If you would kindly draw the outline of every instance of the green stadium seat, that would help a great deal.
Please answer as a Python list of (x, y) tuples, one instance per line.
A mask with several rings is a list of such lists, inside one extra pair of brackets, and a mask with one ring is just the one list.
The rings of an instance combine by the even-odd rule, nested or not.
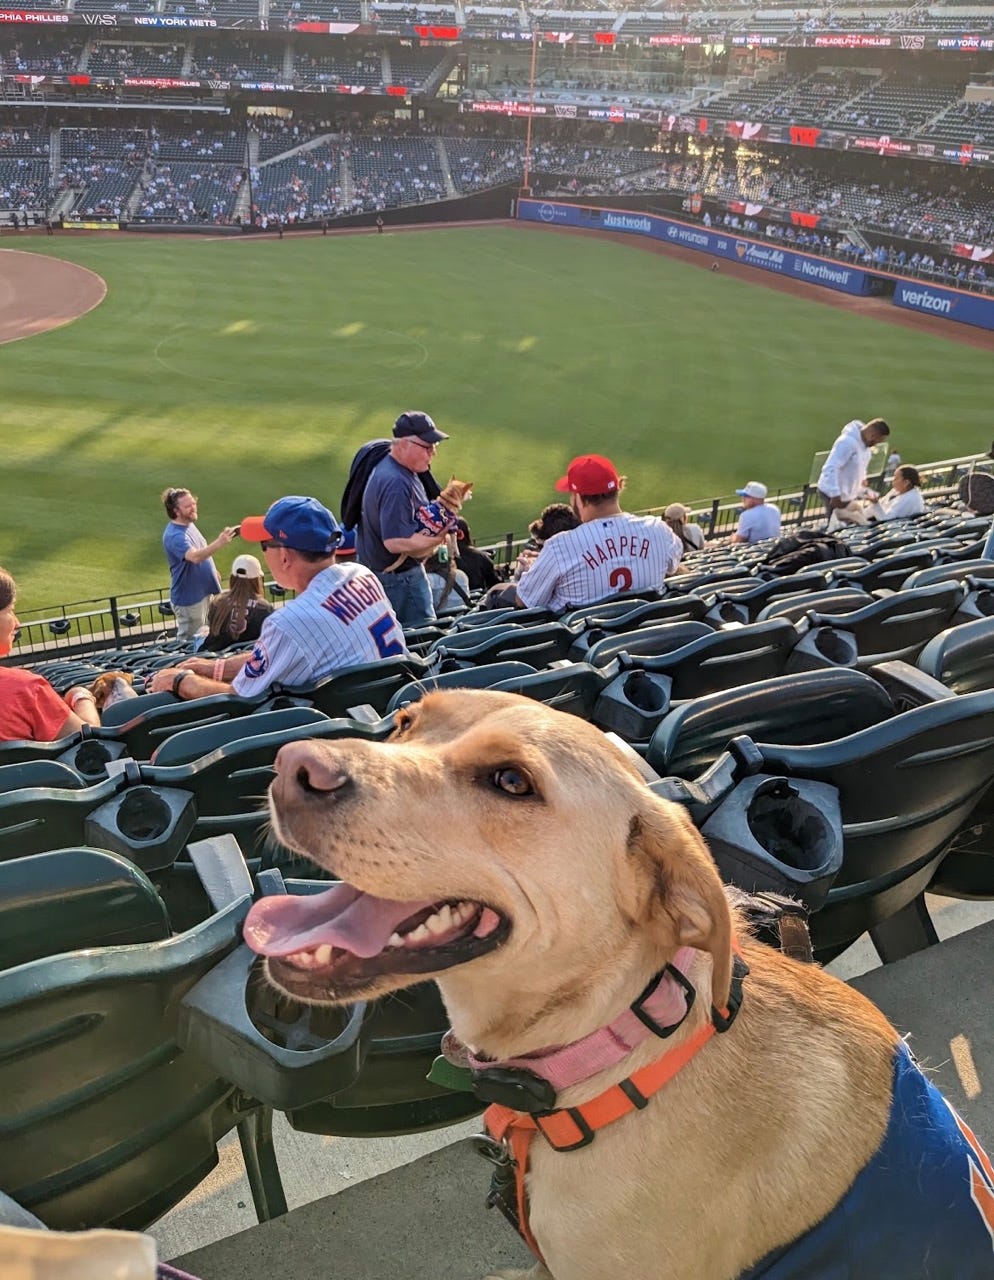
[[(87, 939), (86, 949), (40, 956), (0, 971), (0, 1090), (12, 1102), (0, 1123), (0, 1183), (11, 1197), (50, 1227), (66, 1230), (103, 1226), (141, 1230), (184, 1197), (216, 1166), (218, 1138), (238, 1126), (259, 1220), (286, 1211), (271, 1141), (271, 1113), (241, 1093), (195, 1053), (181, 1052), (176, 1035), (180, 1001), (197, 981), (237, 947), (251, 898), (247, 874), (208, 873), (216, 913), (181, 936), (163, 936), (161, 904), (145, 878), (127, 871), (119, 858), (86, 855), (86, 872), (73, 859), (31, 858), (3, 871), (17, 877), (12, 893), (40, 896), (37, 912), (50, 918), (53, 946), (66, 939)], [(137, 934), (156, 933), (160, 936), (121, 944), (126, 918)], [(123, 891), (121, 919), (106, 907), (115, 885)], [(64, 921), (57, 921), (59, 885), (65, 886)]]

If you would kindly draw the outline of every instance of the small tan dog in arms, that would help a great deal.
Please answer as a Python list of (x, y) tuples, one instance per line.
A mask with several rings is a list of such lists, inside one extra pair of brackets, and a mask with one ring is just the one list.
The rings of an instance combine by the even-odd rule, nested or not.
[[(419, 524), (415, 532), (435, 536), (446, 534), (450, 562), (454, 562), (456, 555), (456, 541), (457, 519), (465, 502), (472, 498), (473, 482), (463, 482), (452, 476), (437, 498), (421, 506), (416, 513)], [(394, 572), (410, 558), (407, 554), (402, 554), (382, 572), (388, 573)]]
[(593, 726), (513, 694), (463, 690), (432, 693), (400, 713), (387, 744), (355, 740), (295, 742), (280, 749), (269, 803), (277, 836), (346, 882), (319, 896), (268, 896), (254, 906), (245, 925), (246, 942), (265, 956), (271, 983), (305, 1003), (349, 1004), (435, 977), (482, 1097), (518, 1080), (510, 1105), (491, 1106), (485, 1119), (490, 1134), (513, 1155), (519, 1180), (516, 1204), (537, 1261), (530, 1280), (817, 1280), (980, 1280), (994, 1276), (994, 1169), (966, 1126), (919, 1071), (895, 1029), (867, 998), (829, 975), (755, 940), (729, 899), (699, 833), (682, 810), (654, 796), (627, 758)]

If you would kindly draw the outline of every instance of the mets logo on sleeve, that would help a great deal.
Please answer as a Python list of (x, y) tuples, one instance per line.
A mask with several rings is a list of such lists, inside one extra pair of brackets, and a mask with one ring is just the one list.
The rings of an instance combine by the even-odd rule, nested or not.
[(269, 656), (262, 642), (257, 642), (243, 670), (245, 675), (249, 678), (258, 678), (264, 675), (269, 666)]

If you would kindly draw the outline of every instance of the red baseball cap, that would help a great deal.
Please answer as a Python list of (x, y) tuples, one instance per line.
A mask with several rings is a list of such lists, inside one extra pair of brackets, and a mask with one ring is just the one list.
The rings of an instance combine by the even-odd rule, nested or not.
[(613, 492), (620, 488), (620, 478), (614, 466), (609, 459), (599, 455), (583, 455), (572, 460), (568, 467), (566, 475), (556, 482), (555, 489), (560, 492), (570, 492), (585, 496), (594, 496)]

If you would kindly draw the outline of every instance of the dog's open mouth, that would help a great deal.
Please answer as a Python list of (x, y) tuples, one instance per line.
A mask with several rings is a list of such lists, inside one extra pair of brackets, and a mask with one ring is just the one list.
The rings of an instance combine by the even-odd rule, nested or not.
[(296, 995), (315, 996), (321, 991), (340, 994), (378, 976), (432, 973), (458, 965), (494, 950), (507, 938), (511, 922), (489, 906), (468, 900), (405, 902), (380, 899), (344, 883), (316, 896), (270, 896), (255, 904), (244, 923), (244, 938), (249, 948), (269, 958), (272, 977)]

